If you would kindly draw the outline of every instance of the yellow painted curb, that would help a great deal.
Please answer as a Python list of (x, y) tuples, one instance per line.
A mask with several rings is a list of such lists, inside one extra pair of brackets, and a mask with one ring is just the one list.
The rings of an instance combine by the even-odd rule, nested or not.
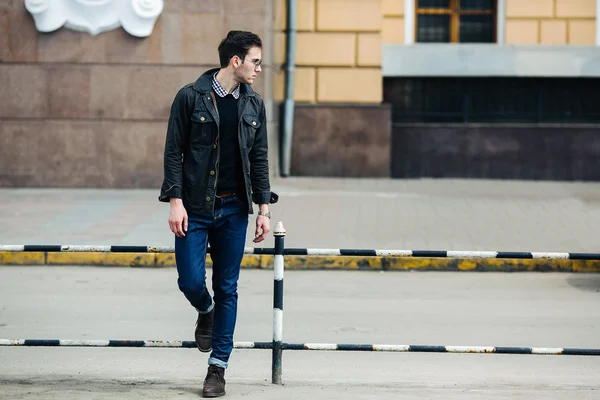
[(442, 271), (470, 271), (525, 272), (600, 272), (600, 261), (589, 260), (537, 259), (468, 259), (436, 258), (417, 258), (383, 257), (382, 263), (384, 270), (416, 270), (433, 271), (437, 270)]
[[(363, 269), (370, 270), (378, 270), (382, 269), (381, 257), (342, 256), (285, 256), (284, 263), (285, 269), (293, 270), (294, 269), (329, 269), (338, 270), (342, 269), (355, 270)], [(268, 266), (269, 268), (273, 268), (273, 258), (271, 255)]]
[[(478, 271), (517, 272), (521, 271), (542, 272), (569, 272), (600, 273), (600, 261), (590, 260), (511, 259), (474, 259), (401, 257), (386, 256), (381, 257), (342, 256), (285, 256), (285, 270), (362, 270), (435, 271)], [(147, 253), (49, 252), (0, 252), (0, 265), (42, 265), (121, 266), (151, 268), (175, 267), (175, 255), (171, 253)], [(240, 266), (245, 269), (273, 269), (274, 256), (269, 255), (245, 255)], [(208, 268), (212, 267), (212, 261), (209, 254), (206, 260)]]
[(174, 267), (176, 266), (175, 261), (175, 255), (171, 253), (161, 253), (154, 255), (156, 256), (155, 261), (155, 265), (158, 267)]
[(0, 252), (0, 265), (45, 265), (45, 257), (46, 253), (38, 252)]
[[(62, 265), (99, 266), (118, 266), (141, 267), (176, 267), (175, 255), (171, 253), (132, 253), (90, 252), (0, 252), (0, 265), (45, 265), (58, 266)], [(253, 255), (245, 255), (242, 260), (241, 264), (242, 268), (272, 268), (272, 261), (269, 265), (269, 258), (272, 259), (272, 256)], [(212, 267), (212, 261), (209, 254), (206, 258), (206, 263), (208, 267)]]
[(97, 253), (77, 252), (69, 253), (47, 252), (47, 265), (79, 265), (102, 266), (119, 266), (142, 267), (152, 267), (156, 265), (156, 254), (148, 253)]

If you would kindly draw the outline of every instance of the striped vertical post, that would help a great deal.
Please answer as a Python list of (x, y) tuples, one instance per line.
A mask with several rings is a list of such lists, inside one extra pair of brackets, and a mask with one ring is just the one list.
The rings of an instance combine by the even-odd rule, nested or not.
[(273, 337), (272, 370), (272, 384), (282, 384), (282, 347), (283, 325), (283, 288), (284, 266), (284, 240), (286, 232), (281, 221), (279, 221), (274, 231), (275, 242), (274, 257), (274, 288), (273, 321)]

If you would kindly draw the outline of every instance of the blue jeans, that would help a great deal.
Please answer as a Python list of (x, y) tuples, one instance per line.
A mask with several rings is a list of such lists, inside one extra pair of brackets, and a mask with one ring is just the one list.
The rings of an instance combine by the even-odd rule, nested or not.
[(213, 301), (206, 285), (206, 275), (205, 262), (207, 246), (210, 242), (212, 265), (212, 287), (214, 294), (214, 308), (212, 342), (212, 352), (208, 361), (209, 365), (215, 365), (226, 369), (233, 346), (233, 337), (237, 314), (237, 284), (240, 272), (240, 266), (244, 251), (248, 219), (247, 205), (234, 196), (216, 200), (214, 214), (188, 216), (188, 230), (183, 238), (175, 237), (175, 253), (178, 275), (178, 286), (190, 303), (201, 313), (210, 311), (213, 307)]

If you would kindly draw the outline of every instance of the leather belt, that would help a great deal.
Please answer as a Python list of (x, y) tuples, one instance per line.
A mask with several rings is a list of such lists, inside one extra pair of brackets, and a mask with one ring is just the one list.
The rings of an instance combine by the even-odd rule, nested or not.
[(216, 197), (219, 198), (225, 198), (235, 196), (235, 192), (231, 193), (225, 193), (217, 194)]

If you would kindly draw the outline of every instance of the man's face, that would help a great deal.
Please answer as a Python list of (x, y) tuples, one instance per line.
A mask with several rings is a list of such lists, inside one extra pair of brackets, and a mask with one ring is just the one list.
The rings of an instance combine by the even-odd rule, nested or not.
[[(260, 47), (251, 47), (248, 51), (244, 60), (239, 60), (239, 61), (235, 70), (235, 75), (238, 82), (248, 84), (253, 84), (257, 76), (262, 70), (260, 64), (262, 62), (262, 53)], [(257, 66), (256, 63), (260, 65)]]

